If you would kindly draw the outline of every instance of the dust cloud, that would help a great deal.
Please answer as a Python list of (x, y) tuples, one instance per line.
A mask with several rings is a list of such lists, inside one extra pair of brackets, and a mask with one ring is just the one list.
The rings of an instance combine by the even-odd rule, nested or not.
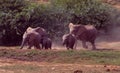
[[(120, 25), (119, 27), (115, 27), (111, 29), (110, 30), (109, 32), (105, 33), (103, 32), (105, 31), (101, 31), (101, 34), (100, 32), (96, 40), (96, 45), (97, 49), (112, 49), (119, 50), (120, 44)], [(60, 41), (54, 41), (53, 44), (53, 48), (51, 49), (60, 50), (66, 50), (65, 46), (62, 45), (62, 40), (58, 40)], [(81, 41), (77, 41), (77, 45), (76, 49), (82, 49), (84, 50), (84, 47), (83, 49), (82, 44)], [(90, 43), (88, 41), (87, 46), (88, 44), (88, 49), (91, 49), (92, 47)]]
[(96, 44), (98, 48), (102, 48), (105, 49), (103, 48), (108, 49), (119, 49), (120, 45), (120, 26), (116, 27), (118, 26), (114, 27), (111, 29), (110, 30), (108, 33), (102, 34), (99, 35), (96, 41), (97, 43)]

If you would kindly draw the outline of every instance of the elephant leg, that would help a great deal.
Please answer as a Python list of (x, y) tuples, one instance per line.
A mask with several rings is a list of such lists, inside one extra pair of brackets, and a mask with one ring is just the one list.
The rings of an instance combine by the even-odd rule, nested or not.
[(69, 48), (73, 50), (74, 49), (74, 45), (71, 41), (71, 45), (70, 43)]
[(66, 43), (66, 47), (68, 51), (69, 49), (69, 47)]
[(30, 42), (26, 43), (28, 44), (28, 48), (26, 49), (31, 49), (32, 45), (33, 47), (33, 42), (28, 41)]
[(45, 44), (45, 46), (45, 51), (47, 48)]
[(20, 49), (22, 49), (27, 42), (27, 38), (23, 38), (22, 43)]
[(36, 45), (34, 46), (38, 49), (42, 49), (40, 47), (40, 45)]
[(51, 44), (49, 44), (49, 48), (51, 51)]
[(31, 49), (32, 45), (30, 45), (29, 44), (28, 49)]
[(52, 41), (50, 44), (50, 51), (52, 48)]
[(40, 44), (38, 43), (34, 43), (35, 48), (40, 49), (41, 49)]
[(43, 50), (44, 47), (43, 44), (41, 45)]
[(85, 47), (87, 50), (88, 46), (86, 45), (86, 41), (82, 41), (82, 45), (84, 49)]
[(74, 46), (73, 45), (74, 49), (76, 49), (77, 45), (77, 41), (76, 39)]
[(49, 49), (51, 50), (51, 48), (52, 50), (51, 45)]
[(72, 50), (75, 49), (77, 48), (75, 47), (74, 49), (74, 43), (71, 48)]
[(47, 48), (49, 47), (45, 47), (45, 50), (49, 49)]
[(92, 43), (91, 41), (92, 49), (95, 50), (96, 48), (94, 40)]
[(70, 48), (73, 50), (73, 47)]
[(45, 48), (46, 51), (48, 49), (48, 45), (46, 43)]
[(69, 50), (69, 47), (67, 47), (67, 50)]

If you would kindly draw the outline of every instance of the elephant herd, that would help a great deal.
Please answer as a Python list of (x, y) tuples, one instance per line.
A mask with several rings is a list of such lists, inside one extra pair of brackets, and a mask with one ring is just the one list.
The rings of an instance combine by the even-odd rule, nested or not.
[[(67, 49), (73, 49), (77, 43), (77, 39), (78, 40), (82, 41), (82, 44), (83, 48), (88, 48), (88, 45), (87, 47), (86, 42), (90, 42), (92, 46), (93, 51), (95, 48), (96, 50), (95, 41), (97, 37), (98, 32), (94, 26), (90, 25), (79, 25), (71, 23), (69, 23), (69, 32), (68, 34), (64, 34), (62, 38), (62, 42), (63, 46), (65, 45)], [(32, 45), (33, 46), (38, 49), (50, 49), (52, 48), (52, 40), (49, 38), (47, 33), (46, 30), (40, 27), (33, 28), (29, 27), (28, 27), (25, 32), (24, 32), (22, 41), (20, 49), (21, 47), (21, 50), (26, 43), (28, 45), (28, 49), (31, 49)], [(42, 45), (42, 48), (41, 47)]]
[(28, 27), (24, 33), (23, 36), (22, 43), (20, 48), (22, 49), (25, 44), (29, 45), (28, 46), (28, 49), (31, 49), (32, 45), (33, 46), (38, 49), (41, 49), (40, 44), (43, 46), (41, 47), (46, 49), (50, 48), (51, 50), (52, 43), (51, 39), (47, 36), (47, 32), (45, 31), (46, 30), (40, 27), (34, 28)]

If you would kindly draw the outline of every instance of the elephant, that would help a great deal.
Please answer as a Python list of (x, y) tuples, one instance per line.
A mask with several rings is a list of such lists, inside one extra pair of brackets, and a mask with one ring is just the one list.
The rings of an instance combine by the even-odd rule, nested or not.
[(82, 42), (83, 49), (84, 48), (88, 48), (88, 45), (87, 47), (86, 42), (90, 42), (92, 46), (93, 51), (95, 48), (96, 50), (95, 41), (97, 37), (98, 32), (96, 28), (92, 25), (77, 25), (79, 24), (75, 25), (72, 23), (69, 24), (69, 28), (70, 34), (76, 35), (75, 36), (77, 40), (81, 40)]
[(29, 47), (27, 48), (29, 49), (33, 46), (34, 46), (39, 49), (42, 47), (40, 47), (40, 43), (41, 41), (43, 36), (47, 36), (47, 34), (45, 30), (46, 29), (40, 28), (42, 27), (38, 27), (34, 28), (28, 27), (24, 33), (23, 36), (22, 43), (20, 49), (22, 49), (25, 44), (28, 44)]
[(63, 43), (62, 41), (63, 47), (65, 45), (68, 50), (71, 49), (73, 49), (74, 46), (76, 41), (75, 36), (71, 34), (64, 34), (62, 38)]
[(47, 49), (51, 49), (52, 45), (52, 40), (49, 38), (45, 36), (46, 37), (43, 37), (41, 42), (42, 48), (43, 50), (43, 48)]
[(21, 43), (21, 48), (19, 49), (22, 49), (25, 44), (28, 44), (29, 48), (28, 46), (28, 49), (31, 49), (32, 46), (37, 47), (35, 48), (40, 49), (40, 45), (41, 37), (39, 34), (40, 33), (35, 32), (31, 32), (27, 33), (25, 32), (23, 36), (22, 45)]

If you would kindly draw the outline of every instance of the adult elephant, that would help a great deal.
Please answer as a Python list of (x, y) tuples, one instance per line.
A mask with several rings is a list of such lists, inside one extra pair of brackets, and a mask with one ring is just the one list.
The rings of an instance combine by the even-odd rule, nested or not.
[(39, 49), (41, 48), (40, 45), (41, 39), (45, 36), (47, 36), (47, 34), (45, 30), (43, 28), (39, 27), (34, 28), (28, 27), (24, 33), (23, 36), (22, 43), (20, 48), (22, 49), (25, 44), (28, 44), (29, 47), (27, 48), (29, 49), (33, 46), (34, 46)]
[(30, 32), (26, 32), (24, 33), (22, 42), (20, 50), (21, 49), (22, 49), (25, 44), (28, 44), (29, 48), (28, 46), (28, 49), (31, 49), (32, 46), (37, 47), (35, 48), (40, 49), (40, 45), (41, 37), (39, 34), (39, 33), (32, 31)]
[(74, 34), (77, 39), (82, 41), (82, 44), (84, 48), (88, 48), (88, 45), (87, 47), (86, 42), (90, 42), (92, 46), (93, 49), (96, 49), (95, 42), (95, 38), (96, 40), (97, 34), (98, 32), (94, 26), (90, 25), (75, 25), (72, 23), (69, 24), (69, 29), (71, 34)]

